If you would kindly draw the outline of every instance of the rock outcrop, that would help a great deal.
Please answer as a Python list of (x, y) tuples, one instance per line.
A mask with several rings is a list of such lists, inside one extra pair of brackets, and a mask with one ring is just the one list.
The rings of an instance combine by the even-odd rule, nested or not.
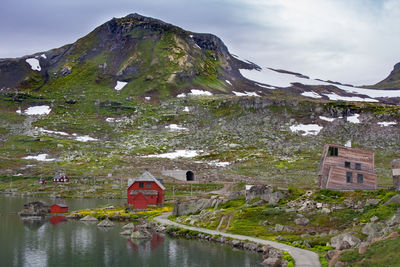
[(174, 206), (173, 211), (173, 215), (176, 216), (180, 216), (185, 215), (194, 214), (198, 213), (203, 210), (210, 207), (215, 207), (224, 202), (225, 200), (221, 198), (210, 199), (206, 199), (202, 198), (203, 199), (187, 200), (189, 201), (181, 200), (177, 200)]
[(270, 204), (276, 204), (278, 203), (280, 199), (284, 198), (284, 194), (280, 191), (275, 191), (273, 187), (268, 185), (255, 185), (250, 188), (250, 189), (246, 191), (246, 201), (250, 201), (256, 198), (259, 198)]

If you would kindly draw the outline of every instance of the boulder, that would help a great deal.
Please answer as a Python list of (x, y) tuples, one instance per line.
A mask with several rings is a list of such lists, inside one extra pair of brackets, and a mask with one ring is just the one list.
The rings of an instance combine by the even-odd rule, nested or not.
[(99, 227), (113, 227), (114, 225), (114, 223), (112, 222), (107, 218), (105, 219), (98, 224), (96, 225)]
[(274, 187), (267, 185), (253, 185), (250, 189), (246, 191), (246, 200), (247, 202), (252, 200), (256, 198), (259, 198), (264, 201), (269, 203), (270, 204), (278, 204), (279, 200), (283, 198), (284, 198), (284, 194), (282, 192), (278, 191), (274, 191)]
[(378, 205), (380, 201), (380, 199), (367, 199), (365, 205), (367, 206), (374, 205)]
[(49, 207), (46, 203), (39, 201), (36, 201), (32, 202), (25, 204), (23, 209), (22, 211), (18, 213), (20, 216), (46, 216), (49, 212)]
[(133, 230), (134, 229), (127, 229), (125, 230), (121, 232), (120, 231), (120, 235), (129, 236), (132, 234)]
[(321, 213), (323, 214), (327, 214), (331, 213), (331, 210), (329, 208), (325, 208), (325, 207), (321, 209)]
[(295, 221), (294, 221), (296, 225), (304, 225), (302, 226), (308, 225), (310, 221), (305, 217), (302, 217), (295, 219)]
[(98, 220), (98, 219), (90, 215), (88, 215), (79, 220), (82, 221), (93, 222), (97, 222)]
[(400, 215), (398, 214), (396, 214), (386, 222), (387, 226), (392, 227), (393, 227), (400, 224)]
[(363, 254), (366, 253), (367, 249), (370, 244), (369, 242), (362, 242), (359, 247), (359, 254)]
[(281, 265), (281, 259), (279, 258), (270, 258), (270, 257), (266, 259), (262, 262), (262, 266), (269, 267), (280, 267)]
[(131, 239), (150, 239), (152, 236), (152, 234), (146, 230), (145, 229), (141, 229), (139, 230), (138, 230), (134, 232), (132, 232), (131, 237)]
[(400, 204), (400, 195), (397, 194), (394, 196), (385, 203), (383, 204), (385, 205), (392, 204), (392, 203), (396, 204)]
[(379, 219), (377, 216), (372, 216), (374, 217), (370, 218), (370, 221), (373, 223), (377, 222)]
[(352, 234), (350, 233), (346, 233), (342, 234), (332, 237), (330, 241), (330, 245), (338, 249), (343, 247), (347, 245), (343, 242), (347, 242), (349, 244), (350, 248), (353, 248), (358, 247), (361, 242), (361, 240)]
[(186, 201), (182, 200), (177, 200), (174, 206), (173, 211), (173, 215), (176, 216), (180, 216), (184, 215), (195, 214), (207, 208), (217, 206), (225, 200), (221, 199), (207, 199), (203, 198), (205, 199), (199, 199)]
[(129, 223), (125, 225), (121, 228), (125, 230), (128, 229), (134, 229), (135, 227), (136, 226), (132, 223)]
[(368, 235), (368, 236), (367, 240), (370, 241), (374, 238), (380, 237), (381, 236), (380, 232), (382, 229), (382, 227), (377, 224), (373, 223), (367, 223), (362, 229), (362, 233)]

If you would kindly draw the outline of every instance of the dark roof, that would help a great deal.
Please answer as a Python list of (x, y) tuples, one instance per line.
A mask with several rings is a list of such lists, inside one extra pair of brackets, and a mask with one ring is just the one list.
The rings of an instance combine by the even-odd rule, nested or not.
[(133, 183), (138, 182), (148, 182), (146, 181), (155, 182), (161, 189), (165, 190), (166, 189), (150, 172), (146, 171), (139, 176), (133, 180), (133, 182), (127, 187), (130, 187)]

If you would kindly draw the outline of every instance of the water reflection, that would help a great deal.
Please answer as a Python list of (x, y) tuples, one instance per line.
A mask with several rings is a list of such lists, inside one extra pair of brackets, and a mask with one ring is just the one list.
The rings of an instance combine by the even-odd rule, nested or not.
[(67, 221), (67, 218), (64, 216), (52, 216), (50, 219), (50, 223), (55, 226), (57, 226), (59, 224)]
[[(9, 213), (19, 211), (25, 203), (31, 200), (19, 198), (4, 198), (0, 196), (0, 256), (0, 266), (38, 266), (42, 267), (51, 266), (63, 267), (78, 266), (165, 266), (169, 267), (182, 266), (198, 267), (217, 266), (255, 266), (261, 262), (261, 257), (257, 254), (240, 251), (234, 251), (229, 247), (211, 243), (180, 239), (173, 239), (167, 236), (153, 234), (151, 239), (140, 242), (134, 242), (121, 236), (122, 227), (118, 224), (109, 228), (106, 232), (95, 225), (88, 225), (78, 221), (69, 221), (63, 216), (54, 216), (44, 221), (23, 221), (16, 213)], [(87, 208), (86, 204), (83, 199), (81, 204), (75, 202), (75, 207), (79, 204), (81, 208)], [(96, 204), (91, 201), (90, 205), (98, 206), (103, 204)], [(107, 203), (115, 205), (117, 203)]]

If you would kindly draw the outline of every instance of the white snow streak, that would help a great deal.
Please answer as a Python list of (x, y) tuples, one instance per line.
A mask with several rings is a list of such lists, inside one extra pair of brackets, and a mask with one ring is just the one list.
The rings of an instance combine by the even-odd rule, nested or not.
[(290, 126), (290, 130), (295, 133), (299, 133), (300, 132), (302, 136), (311, 135), (317, 135), (323, 128), (323, 127), (316, 124), (300, 124), (298, 125), (294, 125)]
[(300, 94), (303, 96), (313, 98), (318, 98), (316, 99), (321, 98), (323, 97), (318, 94), (318, 93), (311, 91), (307, 92), (304, 92)]
[(117, 81), (117, 83), (114, 89), (118, 91), (122, 90), (127, 84), (127, 82), (125, 82)]
[(188, 150), (177, 150), (174, 152), (166, 153), (162, 154), (158, 154), (152, 155), (142, 156), (145, 158), (166, 158), (170, 159), (183, 158), (192, 158), (198, 156), (201, 151), (202, 153), (201, 149), (200, 151)]
[(378, 125), (382, 126), (380, 127), (385, 127), (395, 125), (397, 125), (397, 122), (378, 122)]
[(39, 60), (35, 58), (29, 58), (25, 60), (31, 67), (31, 69), (37, 71), (41, 71), (41, 67), (39, 63)]
[(348, 122), (355, 123), (355, 124), (359, 124), (360, 122), (361, 121), (357, 118), (361, 115), (358, 114), (356, 114), (352, 116), (349, 116), (346, 118)]

